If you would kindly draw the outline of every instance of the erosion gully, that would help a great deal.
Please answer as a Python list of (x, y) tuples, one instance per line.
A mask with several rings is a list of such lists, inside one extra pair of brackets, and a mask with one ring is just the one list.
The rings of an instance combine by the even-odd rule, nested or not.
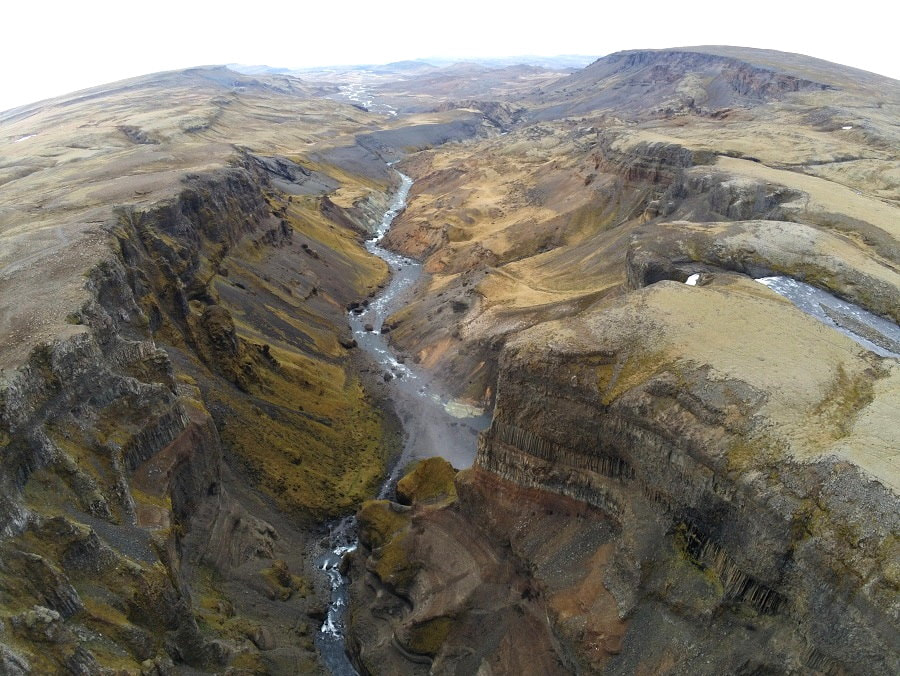
[[(412, 460), (441, 455), (459, 469), (470, 467), (474, 459), (478, 432), (490, 426), (490, 415), (481, 410), (443, 396), (438, 383), (424, 370), (406, 362), (389, 345), (387, 332), (383, 333), (386, 318), (403, 304), (422, 273), (422, 264), (384, 248), (380, 244), (395, 218), (405, 207), (412, 180), (398, 172), (401, 183), (372, 238), (365, 243), (367, 250), (385, 260), (391, 271), (390, 282), (368, 304), (349, 313), (349, 322), (358, 345), (382, 371), (391, 402), (401, 421), (405, 439), (402, 453), (375, 497), (384, 498), (391, 496), (398, 476)], [(357, 548), (356, 517), (349, 516), (331, 525), (324, 553), (317, 559), (317, 567), (326, 575), (331, 588), (331, 598), (325, 619), (316, 638), (316, 644), (327, 668), (336, 676), (352, 676), (358, 674), (347, 656), (345, 637), (345, 613), (348, 601), (349, 579), (341, 571), (343, 557)]]
[[(848, 336), (865, 348), (883, 357), (900, 358), (900, 326), (861, 307), (801, 281), (785, 276), (771, 276), (755, 279), (760, 283), (786, 298), (802, 311), (828, 326)], [(698, 272), (689, 276), (685, 283), (689, 286), (697, 286), (701, 276)]]

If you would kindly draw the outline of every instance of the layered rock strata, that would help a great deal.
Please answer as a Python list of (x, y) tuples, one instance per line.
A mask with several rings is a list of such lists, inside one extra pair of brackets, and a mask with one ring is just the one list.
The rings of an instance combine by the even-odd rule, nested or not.
[[(403, 599), (378, 627), (391, 626), (395, 644), (359, 637), (362, 664), (404, 657), (395, 645), (415, 623), (434, 616), (452, 617), (443, 647), (431, 653), (433, 673), (454, 673), (464, 665), (490, 670), (502, 663), (502, 642), (476, 641), (478, 660), (465, 663), (458, 646), (471, 623), (492, 606), (471, 593), (460, 603), (458, 579), (484, 567), (460, 564), (454, 576), (439, 576), (446, 552), (462, 541), (470, 552), (484, 546), (499, 559), (514, 562), (545, 620), (538, 639), (525, 641), (527, 646), (552, 646), (560, 671), (719, 673), (892, 673), (898, 668), (897, 637), (897, 428), (888, 421), (900, 395), (900, 374), (895, 360), (878, 357), (808, 317), (760, 285), (726, 273), (700, 288), (662, 281), (572, 319), (540, 325), (517, 336), (503, 352), (493, 426), (480, 439), (476, 468), (456, 479), (458, 501), (433, 513), (419, 506), (394, 518), (405, 520), (385, 541), (370, 541), (365, 575), (356, 593)], [(614, 600), (612, 612), (581, 604), (582, 620), (572, 624), (572, 610), (558, 604), (558, 594), (580, 595), (589, 577)], [(550, 549), (560, 554), (577, 541), (584, 545), (578, 576), (566, 578), (542, 569)], [(601, 642), (588, 628), (608, 616)], [(403, 585), (394, 584), (397, 561), (402, 561)], [(568, 515), (562, 526), (548, 517), (558, 510)], [(503, 631), (520, 632), (515, 623), (500, 620)], [(599, 541), (588, 535), (601, 526), (605, 534)], [(397, 546), (404, 558), (385, 556)]]

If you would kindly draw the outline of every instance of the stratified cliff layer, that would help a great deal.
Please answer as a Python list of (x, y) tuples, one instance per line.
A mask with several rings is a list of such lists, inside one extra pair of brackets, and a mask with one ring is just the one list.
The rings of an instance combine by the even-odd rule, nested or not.
[[(653, 673), (673, 669), (679, 673), (895, 673), (898, 667), (898, 452), (900, 433), (891, 417), (900, 397), (900, 370), (895, 359), (880, 358), (805, 315), (761, 285), (737, 276), (719, 275), (701, 288), (663, 281), (568, 320), (543, 324), (519, 335), (503, 352), (493, 425), (481, 438), (476, 467), (456, 481), (457, 502), (447, 507), (378, 508), (401, 522), (368, 541), (366, 572), (355, 585), (361, 598), (374, 594), (375, 621), (358, 619), (359, 655), (364, 666), (424, 653), (403, 638), (436, 618), (446, 618), (443, 642), (429, 652), (435, 674), (488, 669), (510, 673), (503, 642), (529, 636), (514, 652), (526, 664), (548, 651), (555, 670)], [(498, 601), (488, 590), (492, 581), (508, 591)], [(456, 550), (469, 553), (466, 561), (447, 558)], [(360, 514), (369, 521), (375, 504)], [(378, 638), (392, 631), (394, 642)]]
[[(322, 247), (316, 233), (352, 244), (356, 233), (332, 234), (323, 218), (302, 213), (315, 203), (293, 203), (272, 193), (268, 176), (246, 155), (238, 166), (190, 178), (178, 195), (149, 209), (121, 208), (109, 225), (111, 252), (85, 279), (90, 300), (68, 315), (78, 334), (34, 349), (27, 364), (6, 377), (0, 416), (4, 428), (2, 603), (9, 629), (3, 640), (32, 670), (43, 673), (136, 666), (149, 659), (164, 667), (178, 661), (203, 669), (268, 663), (271, 669), (313, 668), (312, 642), (296, 645), (292, 615), (305, 617), (304, 534), (284, 519), (286, 513), (308, 520), (343, 511), (374, 489), (388, 452), (381, 417), (351, 372), (339, 338), (343, 332), (343, 303), (365, 291), (366, 278), (350, 257)], [(252, 588), (255, 608), (235, 596), (236, 587)], [(268, 497), (269, 508), (247, 497), (254, 490)], [(316, 630), (312, 619), (299, 625), (305, 635)], [(375, 265), (367, 278), (375, 284), (383, 272)], [(352, 274), (323, 275), (331, 265)], [(260, 607), (267, 615), (281, 618), (261, 624)], [(232, 471), (241, 470), (245, 482), (235, 482)]]
[[(495, 421), (480, 450), (479, 464), (513, 481), (571, 495), (598, 506), (621, 522), (624, 538), (606, 582), (625, 613), (640, 604), (647, 569), (658, 555), (678, 551), (709, 577), (720, 607), (758, 618), (778, 633), (758, 662), (780, 671), (799, 667), (814, 654), (814, 666), (888, 674), (897, 669), (896, 580), (897, 484), (896, 452), (900, 439), (889, 415), (900, 393), (896, 360), (876, 358), (808, 317), (787, 319), (798, 310), (757, 290), (758, 284), (728, 278), (697, 288), (662, 282), (637, 293), (626, 302), (586, 314), (571, 325), (548, 325), (518, 339), (505, 358)], [(854, 653), (850, 660), (839, 643), (853, 635)], [(738, 654), (746, 646), (729, 645)], [(553, 405), (542, 393), (553, 392)]]

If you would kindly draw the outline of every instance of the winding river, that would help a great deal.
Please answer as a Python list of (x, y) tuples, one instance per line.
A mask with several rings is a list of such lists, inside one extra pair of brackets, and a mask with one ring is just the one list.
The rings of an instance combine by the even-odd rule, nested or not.
[[(349, 312), (348, 320), (358, 345), (382, 371), (391, 400), (403, 426), (405, 440), (402, 453), (378, 493), (377, 498), (390, 497), (399, 474), (414, 460), (439, 455), (460, 469), (469, 467), (474, 461), (477, 433), (490, 425), (490, 415), (443, 396), (438, 385), (428, 373), (398, 357), (388, 342), (388, 334), (381, 332), (388, 316), (402, 306), (422, 273), (422, 263), (383, 248), (380, 244), (395, 218), (405, 207), (412, 180), (399, 172), (400, 185), (372, 238), (365, 242), (367, 250), (383, 259), (391, 270), (390, 282), (367, 305)], [(357, 672), (347, 657), (345, 639), (345, 613), (348, 601), (349, 580), (341, 571), (341, 563), (345, 555), (357, 549), (356, 518), (349, 516), (331, 526), (325, 553), (317, 559), (317, 566), (327, 576), (331, 589), (331, 598), (326, 617), (316, 638), (317, 647), (328, 669), (336, 676), (356, 676)]]

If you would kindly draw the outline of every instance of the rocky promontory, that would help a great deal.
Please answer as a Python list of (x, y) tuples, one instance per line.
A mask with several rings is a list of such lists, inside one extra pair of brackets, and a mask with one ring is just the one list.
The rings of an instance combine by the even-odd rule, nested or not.
[[(429, 653), (435, 673), (510, 669), (504, 641), (523, 640), (514, 653), (530, 665), (540, 658), (560, 671), (656, 672), (670, 664), (694, 673), (777, 672), (853, 673), (860, 663), (867, 673), (893, 674), (897, 667), (897, 476), (894, 457), (900, 438), (890, 419), (900, 396), (900, 371), (895, 360), (879, 358), (807, 316), (758, 283), (722, 273), (701, 288), (663, 281), (568, 320), (540, 325), (519, 335), (504, 351), (492, 428), (482, 434), (475, 468), (458, 476), (452, 505), (377, 508), (392, 519), (368, 544), (366, 571), (357, 581), (360, 596), (377, 592), (378, 602), (356, 612), (387, 618), (396, 638), (443, 617), (443, 642)], [(368, 629), (357, 633), (363, 665), (412, 658)], [(849, 657), (839, 637), (854, 636), (854, 654)], [(489, 592), (493, 583), (506, 591), (498, 600)], [(461, 650), (478, 634), (476, 653)], [(464, 561), (449, 558), (455, 551), (466, 552)]]

